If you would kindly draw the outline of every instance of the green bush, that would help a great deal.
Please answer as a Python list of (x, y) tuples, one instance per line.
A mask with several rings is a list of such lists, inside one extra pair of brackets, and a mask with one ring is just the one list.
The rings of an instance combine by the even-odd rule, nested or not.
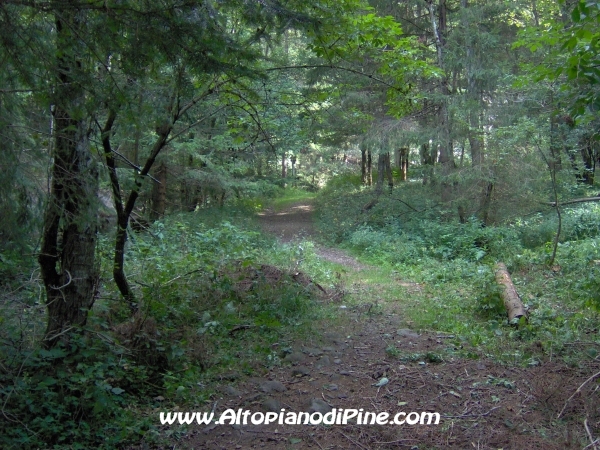
[(150, 424), (135, 416), (132, 409), (141, 394), (147, 394), (147, 369), (135, 364), (123, 353), (123, 349), (100, 340), (73, 338), (67, 348), (55, 348), (51, 350), (37, 350), (13, 354), (10, 363), (0, 375), (0, 394), (5, 420), (0, 421), (0, 446), (6, 449), (15, 448), (60, 448), (83, 449), (92, 448), (111, 449), (132, 439), (149, 428)]

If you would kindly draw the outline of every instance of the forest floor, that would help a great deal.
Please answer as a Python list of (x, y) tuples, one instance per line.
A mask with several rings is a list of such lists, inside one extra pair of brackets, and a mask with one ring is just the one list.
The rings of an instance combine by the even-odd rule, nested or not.
[[(388, 412), (391, 420), (398, 412), (438, 412), (441, 417), (438, 425), (360, 425), (351, 419), (347, 425), (251, 425), (200, 425), (192, 426), (185, 438), (177, 443), (177, 448), (216, 449), (356, 449), (367, 450), (400, 448), (417, 449), (600, 449), (600, 442), (591, 443), (589, 436), (599, 436), (600, 410), (590, 390), (598, 388), (597, 380), (590, 378), (599, 370), (598, 364), (572, 368), (558, 360), (550, 358), (533, 367), (503, 365), (485, 357), (467, 359), (453, 354), (453, 337), (442, 333), (413, 330), (403, 316), (402, 298), (386, 299), (374, 307), (373, 302), (361, 303), (360, 299), (367, 290), (377, 291), (379, 286), (369, 281), (368, 275), (379, 269), (364, 265), (341, 250), (318, 245), (317, 252), (324, 259), (346, 267), (346, 290), (355, 302), (339, 302), (339, 319), (332, 323), (326, 319), (314, 325), (315, 331), (310, 339), (296, 343), (282, 354), (282, 363), (260, 377), (246, 378), (236, 373), (225, 375), (219, 382), (221, 395), (214, 399), (216, 417), (227, 409), (261, 412), (326, 412), (354, 409), (375, 413)], [(288, 206), (281, 211), (268, 210), (259, 217), (262, 227), (285, 242), (316, 238), (309, 200)], [(422, 288), (409, 280), (398, 280), (407, 296)], [(581, 392), (571, 397), (583, 385)]]

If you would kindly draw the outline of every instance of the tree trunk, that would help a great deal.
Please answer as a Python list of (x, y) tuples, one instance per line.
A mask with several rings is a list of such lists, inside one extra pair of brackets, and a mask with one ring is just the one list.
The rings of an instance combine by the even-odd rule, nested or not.
[[(127, 230), (132, 212), (142, 187), (142, 181), (149, 173), (158, 155), (165, 145), (173, 127), (174, 117), (170, 117), (163, 126), (157, 129), (158, 136), (143, 167), (136, 176), (133, 188), (124, 204), (110, 139), (116, 114), (112, 109), (108, 116), (107, 121), (102, 131), (102, 144), (109, 173), (117, 217), (117, 228), (115, 240), (114, 254), (113, 275), (116, 284), (121, 294), (130, 307), (132, 314), (138, 311), (138, 305), (127, 279), (124, 270), (125, 245), (127, 240)], [(169, 109), (173, 110), (172, 103)], [(173, 101), (177, 96), (172, 96)]]
[(496, 265), (495, 270), (496, 281), (504, 287), (502, 295), (505, 307), (507, 311), (509, 322), (513, 322), (513, 319), (518, 319), (526, 315), (526, 311), (522, 302), (511, 279), (510, 275), (505, 264), (501, 262)]
[(394, 151), (394, 165), (399, 169), (401, 169), (401, 150), (400, 148), (396, 148)]
[(407, 181), (408, 177), (409, 155), (409, 148), (404, 147), (400, 149), (400, 159), (401, 181)]
[(361, 181), (363, 186), (365, 186), (368, 184), (367, 177), (367, 152), (366, 148), (361, 148)]
[(580, 143), (581, 147), (581, 154), (583, 162), (584, 170), (583, 168), (582, 181), (583, 183), (589, 185), (594, 185), (595, 163), (596, 159), (594, 149), (590, 138), (587, 135), (584, 140)]
[(153, 221), (158, 220), (164, 216), (166, 209), (166, 195), (167, 173), (167, 169), (165, 163), (161, 162), (155, 172), (154, 177), (158, 180), (154, 183), (152, 193), (152, 205), (150, 213), (150, 219)]
[(484, 226), (490, 225), (490, 211), (492, 196), (494, 188), (494, 183), (490, 181), (486, 183), (481, 200), (480, 211), (480, 218)]
[(282, 169), (281, 174), (282, 172), (282, 178), (285, 179), (287, 175), (286, 156), (286, 155), (284, 152), (282, 155), (282, 160), (281, 165), (282, 163)]
[(378, 157), (377, 174), (377, 181), (376, 185), (375, 192), (378, 196), (382, 193), (383, 189), (383, 182), (385, 175), (386, 157), (384, 153), (380, 153)]
[(552, 114), (550, 121), (550, 139), (551, 169), (557, 172), (561, 170), (562, 166), (561, 149), (564, 146), (560, 143), (564, 142), (565, 136), (562, 135), (560, 128), (560, 120), (557, 114)]
[(95, 251), (97, 236), (97, 204), (98, 172), (92, 157), (88, 137), (87, 118), (80, 113), (85, 110), (85, 90), (80, 79), (75, 78), (81, 67), (83, 51), (78, 38), (72, 37), (85, 34), (85, 25), (80, 11), (68, 2), (56, 17), (57, 82), (54, 102), (54, 142), (51, 188), (44, 218), (41, 249), (38, 259), (46, 292), (46, 303), (48, 312), (47, 325), (43, 345), (49, 349), (61, 341), (67, 341), (71, 331), (79, 329), (86, 324), (88, 312), (93, 305), (99, 273), (95, 260)]
[[(448, 109), (448, 100), (449, 96), (447, 75), (440, 78), (439, 85), (439, 90), (442, 96), (438, 109), (439, 134), (440, 138), (439, 159), (442, 169), (442, 202), (448, 202), (452, 200), (454, 187), (446, 181), (453, 168), (454, 163), (453, 148), (450, 130), (450, 117)], [(444, 55), (447, 23), (446, 18), (447, 14), (446, 10), (447, 6), (445, 0), (439, 0), (438, 11), (438, 20), (436, 20), (433, 2), (429, 3), (429, 12), (437, 53), (438, 65), (443, 71), (445, 70)]]
[(372, 180), (372, 155), (371, 150), (367, 150), (367, 184), (368, 186), (372, 186), (373, 181)]
[(422, 166), (424, 166), (423, 185), (427, 185), (430, 180), (433, 180), (433, 170), (435, 158), (433, 155), (433, 149), (430, 149), (429, 143), (423, 143), (420, 148), (420, 157)]
[(391, 168), (390, 154), (388, 151), (385, 155), (385, 174), (388, 181), (388, 186), (390, 194), (392, 193), (393, 189), (393, 176)]

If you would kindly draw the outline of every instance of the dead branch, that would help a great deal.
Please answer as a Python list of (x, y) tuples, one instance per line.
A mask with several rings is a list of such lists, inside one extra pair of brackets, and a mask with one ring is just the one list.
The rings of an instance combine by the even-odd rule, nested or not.
[(600, 372), (598, 372), (593, 375), (584, 381), (577, 389), (567, 400), (564, 405), (557, 417), (557, 419), (560, 419), (569, 402), (579, 393), (580, 393), (582, 388), (589, 382), (600, 376)]
[[(558, 203), (559, 206), (563, 206), (566, 205), (579, 203), (590, 202), (600, 201), (600, 196), (595, 196), (597, 197), (590, 197), (578, 198), (561, 202)], [(556, 207), (556, 202), (543, 202), (542, 204), (554, 207)]]

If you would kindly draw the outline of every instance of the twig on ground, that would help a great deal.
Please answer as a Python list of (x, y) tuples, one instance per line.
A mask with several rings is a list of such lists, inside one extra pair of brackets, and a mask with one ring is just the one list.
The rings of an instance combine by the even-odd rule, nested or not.
[(584, 448), (587, 448), (591, 446), (593, 450), (597, 450), (598, 448), (599, 447), (595, 444), (599, 441), (598, 440), (594, 440), (593, 436), (589, 428), (587, 420), (587, 416), (584, 420), (584, 426), (591, 443), (587, 446)]
[(404, 445), (408, 446), (413, 444), (402, 444), (402, 442), (409, 441), (417, 441), (417, 439), (399, 439), (399, 440), (384, 442), (378, 441), (374, 442), (375, 444), (382, 445), (397, 444)]
[(317, 440), (312, 436), (310, 436), (310, 437), (321, 450), (325, 450), (323, 448)]
[(475, 417), (483, 417), (488, 415), (493, 411), (499, 408), (500, 408), (500, 406), (496, 406), (491, 409), (485, 413), (481, 414), (463, 414), (454, 416), (448, 415), (442, 415), (442, 417), (447, 418), (456, 418)]
[(600, 438), (598, 439), (597, 439), (590, 444), (589, 444), (581, 450), (587, 450), (589, 448), (594, 447), (594, 450), (598, 447), (595, 445), (600, 443)]
[(362, 444), (356, 441), (347, 435), (340, 431), (338, 431), (339, 433), (351, 442), (363, 449), (366, 450), (370, 450), (370, 448), (365, 446)]
[(560, 419), (569, 402), (573, 399), (574, 396), (578, 394), (585, 385), (589, 382), (600, 376), (600, 372), (598, 372), (593, 375), (584, 381), (577, 389), (567, 400), (564, 405), (557, 417), (557, 419)]

